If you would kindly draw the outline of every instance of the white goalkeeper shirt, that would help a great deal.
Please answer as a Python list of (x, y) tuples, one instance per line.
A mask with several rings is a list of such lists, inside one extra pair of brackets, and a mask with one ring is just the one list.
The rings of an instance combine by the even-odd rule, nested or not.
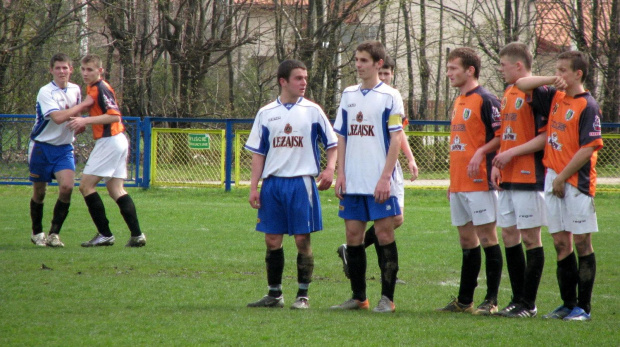
[(321, 144), (327, 149), (337, 146), (337, 137), (329, 121), (320, 106), (300, 96), (295, 104), (282, 104), (279, 98), (263, 107), (258, 111), (249, 137), (244, 147), (248, 150), (265, 156), (265, 163), (261, 178), (266, 178), (272, 175), (278, 177), (317, 176), (321, 170), (320, 166), (321, 156), (319, 144)]
[(60, 145), (71, 144), (74, 140), (74, 132), (66, 127), (66, 122), (61, 124), (57, 124), (51, 119), (50, 114), (55, 111), (68, 109), (80, 103), (81, 101), (81, 91), (79, 86), (70, 82), (65, 89), (58, 87), (53, 81), (48, 84), (40, 88), (37, 98), (35, 123), (32, 130), (30, 138), (35, 141), (48, 143), (54, 145)]
[[(346, 194), (373, 195), (378, 181), (384, 168), (390, 144), (390, 133), (402, 131), (402, 119), (405, 112), (401, 95), (397, 90), (381, 82), (372, 89), (366, 90), (361, 89), (361, 85), (347, 87), (343, 92), (334, 127), (335, 132), (340, 136), (344, 137), (346, 145), (345, 160)], [(396, 188), (395, 175), (392, 173), (391, 186), (391, 196), (396, 196)]]

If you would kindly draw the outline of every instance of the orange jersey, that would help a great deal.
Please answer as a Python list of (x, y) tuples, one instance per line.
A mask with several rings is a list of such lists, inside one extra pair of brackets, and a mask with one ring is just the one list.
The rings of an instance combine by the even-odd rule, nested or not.
[(464, 95), (460, 95), (454, 102), (451, 124), (450, 149), (450, 192), (457, 192), (486, 191), (493, 189), (490, 183), (491, 166), (495, 153), (488, 153), (480, 165), (480, 173), (478, 177), (470, 178), (467, 174), (467, 167), (476, 151), (494, 138), (496, 132), (500, 125), (500, 103), (497, 97), (479, 86)]
[[(524, 144), (536, 137), (546, 127), (549, 110), (549, 104), (543, 105), (540, 101), (539, 95), (547, 92), (546, 88), (538, 88), (533, 91), (532, 96), (528, 96), (512, 84), (506, 88), (501, 104), (501, 125), (495, 135), (500, 138), (500, 153), (512, 148)], [(505, 189), (542, 191), (544, 187), (544, 177), (545, 171), (542, 161), (544, 152), (541, 148), (538, 152), (513, 157), (511, 161), (501, 170), (502, 178), (501, 188)]]
[[(91, 96), (95, 101), (89, 112), (89, 116), (99, 116), (104, 114), (121, 116), (116, 100), (115, 92), (107, 82), (102, 79), (87, 87), (87, 94)], [(107, 124), (92, 124), (94, 140), (101, 138), (113, 136), (123, 132), (125, 129), (122, 122)]]
[(587, 147), (595, 147), (595, 151), (588, 162), (566, 181), (583, 193), (593, 197), (596, 189), (596, 172), (595, 167), (597, 159), (597, 153), (603, 146), (600, 117), (601, 111), (597, 103), (588, 91), (570, 98), (563, 92), (557, 91), (552, 99), (547, 130), (548, 137), (543, 161), (544, 165), (559, 174), (568, 164), (580, 148)]

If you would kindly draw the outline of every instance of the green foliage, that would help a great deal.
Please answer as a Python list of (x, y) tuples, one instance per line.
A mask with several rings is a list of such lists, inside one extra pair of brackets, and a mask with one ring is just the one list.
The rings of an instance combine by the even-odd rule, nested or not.
[[(617, 328), (620, 279), (620, 260), (617, 256), (618, 220), (616, 211), (620, 195), (601, 192), (596, 196), (600, 230), (593, 238), (599, 264), (593, 299), (593, 319), (590, 323), (547, 321), (540, 318), (516, 320), (435, 313), (434, 309), (447, 303), (452, 295), (457, 295), (461, 256), (456, 229), (450, 225), (449, 210), (444, 191), (407, 190), (405, 224), (397, 232), (400, 263), (399, 277), (408, 283), (397, 286), (395, 300), (397, 311), (393, 314), (375, 314), (371, 312), (330, 312), (328, 307), (344, 300), (351, 294), (335, 250), (344, 240), (343, 221), (337, 217), (338, 203), (331, 190), (321, 193), (325, 230), (312, 235), (315, 260), (314, 281), (310, 287), (311, 309), (303, 312), (287, 309), (248, 309), (244, 305), (266, 294), (264, 238), (253, 229), (257, 214), (247, 203), (248, 189), (236, 189), (228, 193), (220, 189), (169, 189), (129, 190), (136, 204), (142, 228), (148, 237), (147, 247), (139, 249), (124, 248), (129, 234), (114, 202), (100, 189), (117, 243), (111, 247), (86, 249), (78, 246), (96, 233), (82, 198), (75, 190), (69, 216), (60, 235), (67, 247), (60, 249), (38, 248), (29, 242), (28, 204), (32, 188), (21, 186), (3, 186), (0, 190), (0, 279), (0, 346), (151, 345), (294, 345), (323, 346), (336, 344), (345, 346), (446, 345), (617, 345), (620, 335)], [(545, 314), (560, 303), (555, 274), (555, 255), (550, 236), (543, 230), (546, 263), (538, 298), (539, 313)], [(293, 238), (285, 238), (284, 245), (286, 260), (283, 285), (287, 308), (292, 302), (296, 291), (295, 248)], [(373, 247), (368, 249), (368, 294), (373, 306), (380, 297), (380, 280)], [(57, 191), (53, 186), (48, 190), (44, 224), (48, 228)], [(509, 281), (505, 269), (500, 292), (500, 306), (510, 301)], [(475, 302), (482, 301), (485, 288), (484, 271), (481, 271)]]

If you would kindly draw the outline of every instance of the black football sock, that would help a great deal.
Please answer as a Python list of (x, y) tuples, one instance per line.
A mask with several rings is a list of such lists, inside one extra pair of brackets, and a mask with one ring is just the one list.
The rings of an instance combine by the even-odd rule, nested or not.
[(353, 294), (353, 298), (362, 301), (366, 301), (366, 280), (365, 278), (367, 265), (365, 249), (364, 245), (354, 246), (347, 245), (347, 250), (346, 248), (350, 275), (351, 287)]
[(394, 242), (386, 245), (380, 246), (381, 250), (381, 255), (383, 259), (383, 265), (381, 268), (381, 274), (382, 294), (390, 299), (390, 301), (393, 301), (394, 294), (398, 270), (399, 270), (398, 259), (398, 252), (395, 240)]
[(485, 300), (491, 300), (497, 305), (497, 300), (503, 264), (503, 260), (501, 252), (501, 247), (498, 245), (488, 247), (484, 248), (485, 256), (485, 265), (487, 281), (487, 292)]
[(591, 299), (596, 271), (596, 259), (594, 253), (583, 257), (579, 257), (579, 270), (578, 293), (578, 306), (589, 314), (591, 310)]
[(106, 216), (105, 207), (98, 193), (96, 192), (84, 197), (87, 206), (92, 219), (99, 233), (104, 236), (109, 237), (113, 235), (109, 227), (109, 222)]
[(505, 247), (506, 259), (506, 263), (510, 281), (512, 290), (512, 302), (517, 303), (521, 302), (523, 295), (523, 290), (526, 267), (525, 255), (524, 254), (522, 244), (520, 243), (511, 247)]
[(478, 284), (477, 281), (481, 266), (481, 253), (480, 246), (470, 249), (462, 249), (463, 254), (462, 259), (461, 277), (458, 298), (458, 302), (465, 305), (469, 305), (473, 302), (474, 292)]
[(275, 250), (267, 250), (265, 259), (267, 272), (267, 277), (269, 289), (268, 295), (274, 297), (279, 297), (282, 293), (281, 287), (283, 270), (285, 261), (284, 255), (283, 248)]
[(526, 251), (527, 257), (527, 264), (525, 272), (525, 280), (523, 288), (523, 298), (522, 303), (530, 310), (535, 308), (537, 293), (542, 275), (545, 260), (543, 247), (538, 247)]
[(364, 247), (366, 248), (373, 244), (378, 245), (377, 239), (376, 236), (374, 224), (365, 232), (364, 241)]
[(299, 287), (297, 297), (308, 297), (308, 287), (312, 280), (312, 276), (314, 268), (314, 258), (312, 254), (306, 255), (298, 253), (297, 258), (297, 263), (298, 283)]
[(62, 226), (68, 214), (69, 210), (70, 203), (66, 203), (58, 199), (55, 205), (53, 213), (53, 217), (51, 226), (49, 234), (59, 234)]
[(561, 297), (564, 303), (564, 306), (571, 309), (575, 307), (577, 302), (577, 286), (579, 278), (579, 272), (576, 257), (574, 253), (572, 253), (565, 258), (557, 262), (557, 269), (556, 273), (558, 281)]
[(142, 234), (137, 216), (135, 205), (131, 197), (127, 194), (118, 198), (116, 202), (120, 209), (121, 214), (123, 217), (131, 232), (131, 236), (136, 237)]
[(31, 199), (30, 204), (30, 212), (32, 223), (32, 234), (34, 235), (43, 232), (42, 225), (43, 214), (43, 210), (44, 204), (42, 203), (37, 203)]

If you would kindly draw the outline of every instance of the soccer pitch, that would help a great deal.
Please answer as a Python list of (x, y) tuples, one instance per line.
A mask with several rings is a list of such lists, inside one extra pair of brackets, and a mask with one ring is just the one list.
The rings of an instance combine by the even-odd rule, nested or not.
[[(456, 229), (450, 225), (449, 207), (443, 190), (406, 190), (405, 224), (396, 232), (400, 263), (399, 277), (407, 283), (397, 285), (395, 295), (396, 313), (380, 314), (367, 311), (334, 312), (329, 307), (350, 297), (349, 281), (344, 277), (336, 249), (344, 240), (344, 222), (337, 217), (338, 203), (332, 191), (322, 192), (324, 230), (312, 235), (315, 269), (309, 294), (311, 308), (306, 311), (290, 310), (296, 291), (296, 251), (293, 238), (285, 238), (284, 309), (249, 309), (246, 304), (266, 295), (265, 248), (263, 235), (255, 231), (256, 213), (247, 202), (249, 189), (239, 188), (227, 193), (220, 189), (129, 189), (136, 204), (142, 228), (148, 239), (146, 247), (135, 249), (123, 247), (130, 235), (116, 205), (103, 189), (99, 189), (117, 242), (114, 246), (88, 249), (78, 246), (96, 233), (82, 197), (75, 188), (70, 212), (61, 233), (65, 249), (38, 248), (30, 243), (29, 186), (0, 186), (0, 346), (118, 346), (187, 345), (356, 346), (430, 345), (437, 346), (477, 345), (512, 346), (548, 346), (561, 345), (618, 346), (620, 342), (620, 258), (617, 251), (620, 238), (619, 193), (599, 193), (595, 199), (600, 231), (592, 237), (598, 264), (592, 303), (592, 322), (549, 321), (539, 318), (561, 304), (555, 273), (556, 261), (551, 236), (543, 229), (546, 262), (537, 302), (540, 316), (532, 319), (510, 319), (433, 312), (458, 292), (461, 256)], [(373, 247), (368, 249), (368, 297), (373, 308), (380, 297), (380, 279), (375, 252)], [(52, 212), (57, 196), (57, 187), (49, 187), (46, 199), (43, 230), (48, 230)], [(504, 264), (499, 301), (501, 308), (509, 302), (511, 294), (507, 271)], [(484, 260), (474, 301), (477, 305), (482, 301), (486, 288)]]

